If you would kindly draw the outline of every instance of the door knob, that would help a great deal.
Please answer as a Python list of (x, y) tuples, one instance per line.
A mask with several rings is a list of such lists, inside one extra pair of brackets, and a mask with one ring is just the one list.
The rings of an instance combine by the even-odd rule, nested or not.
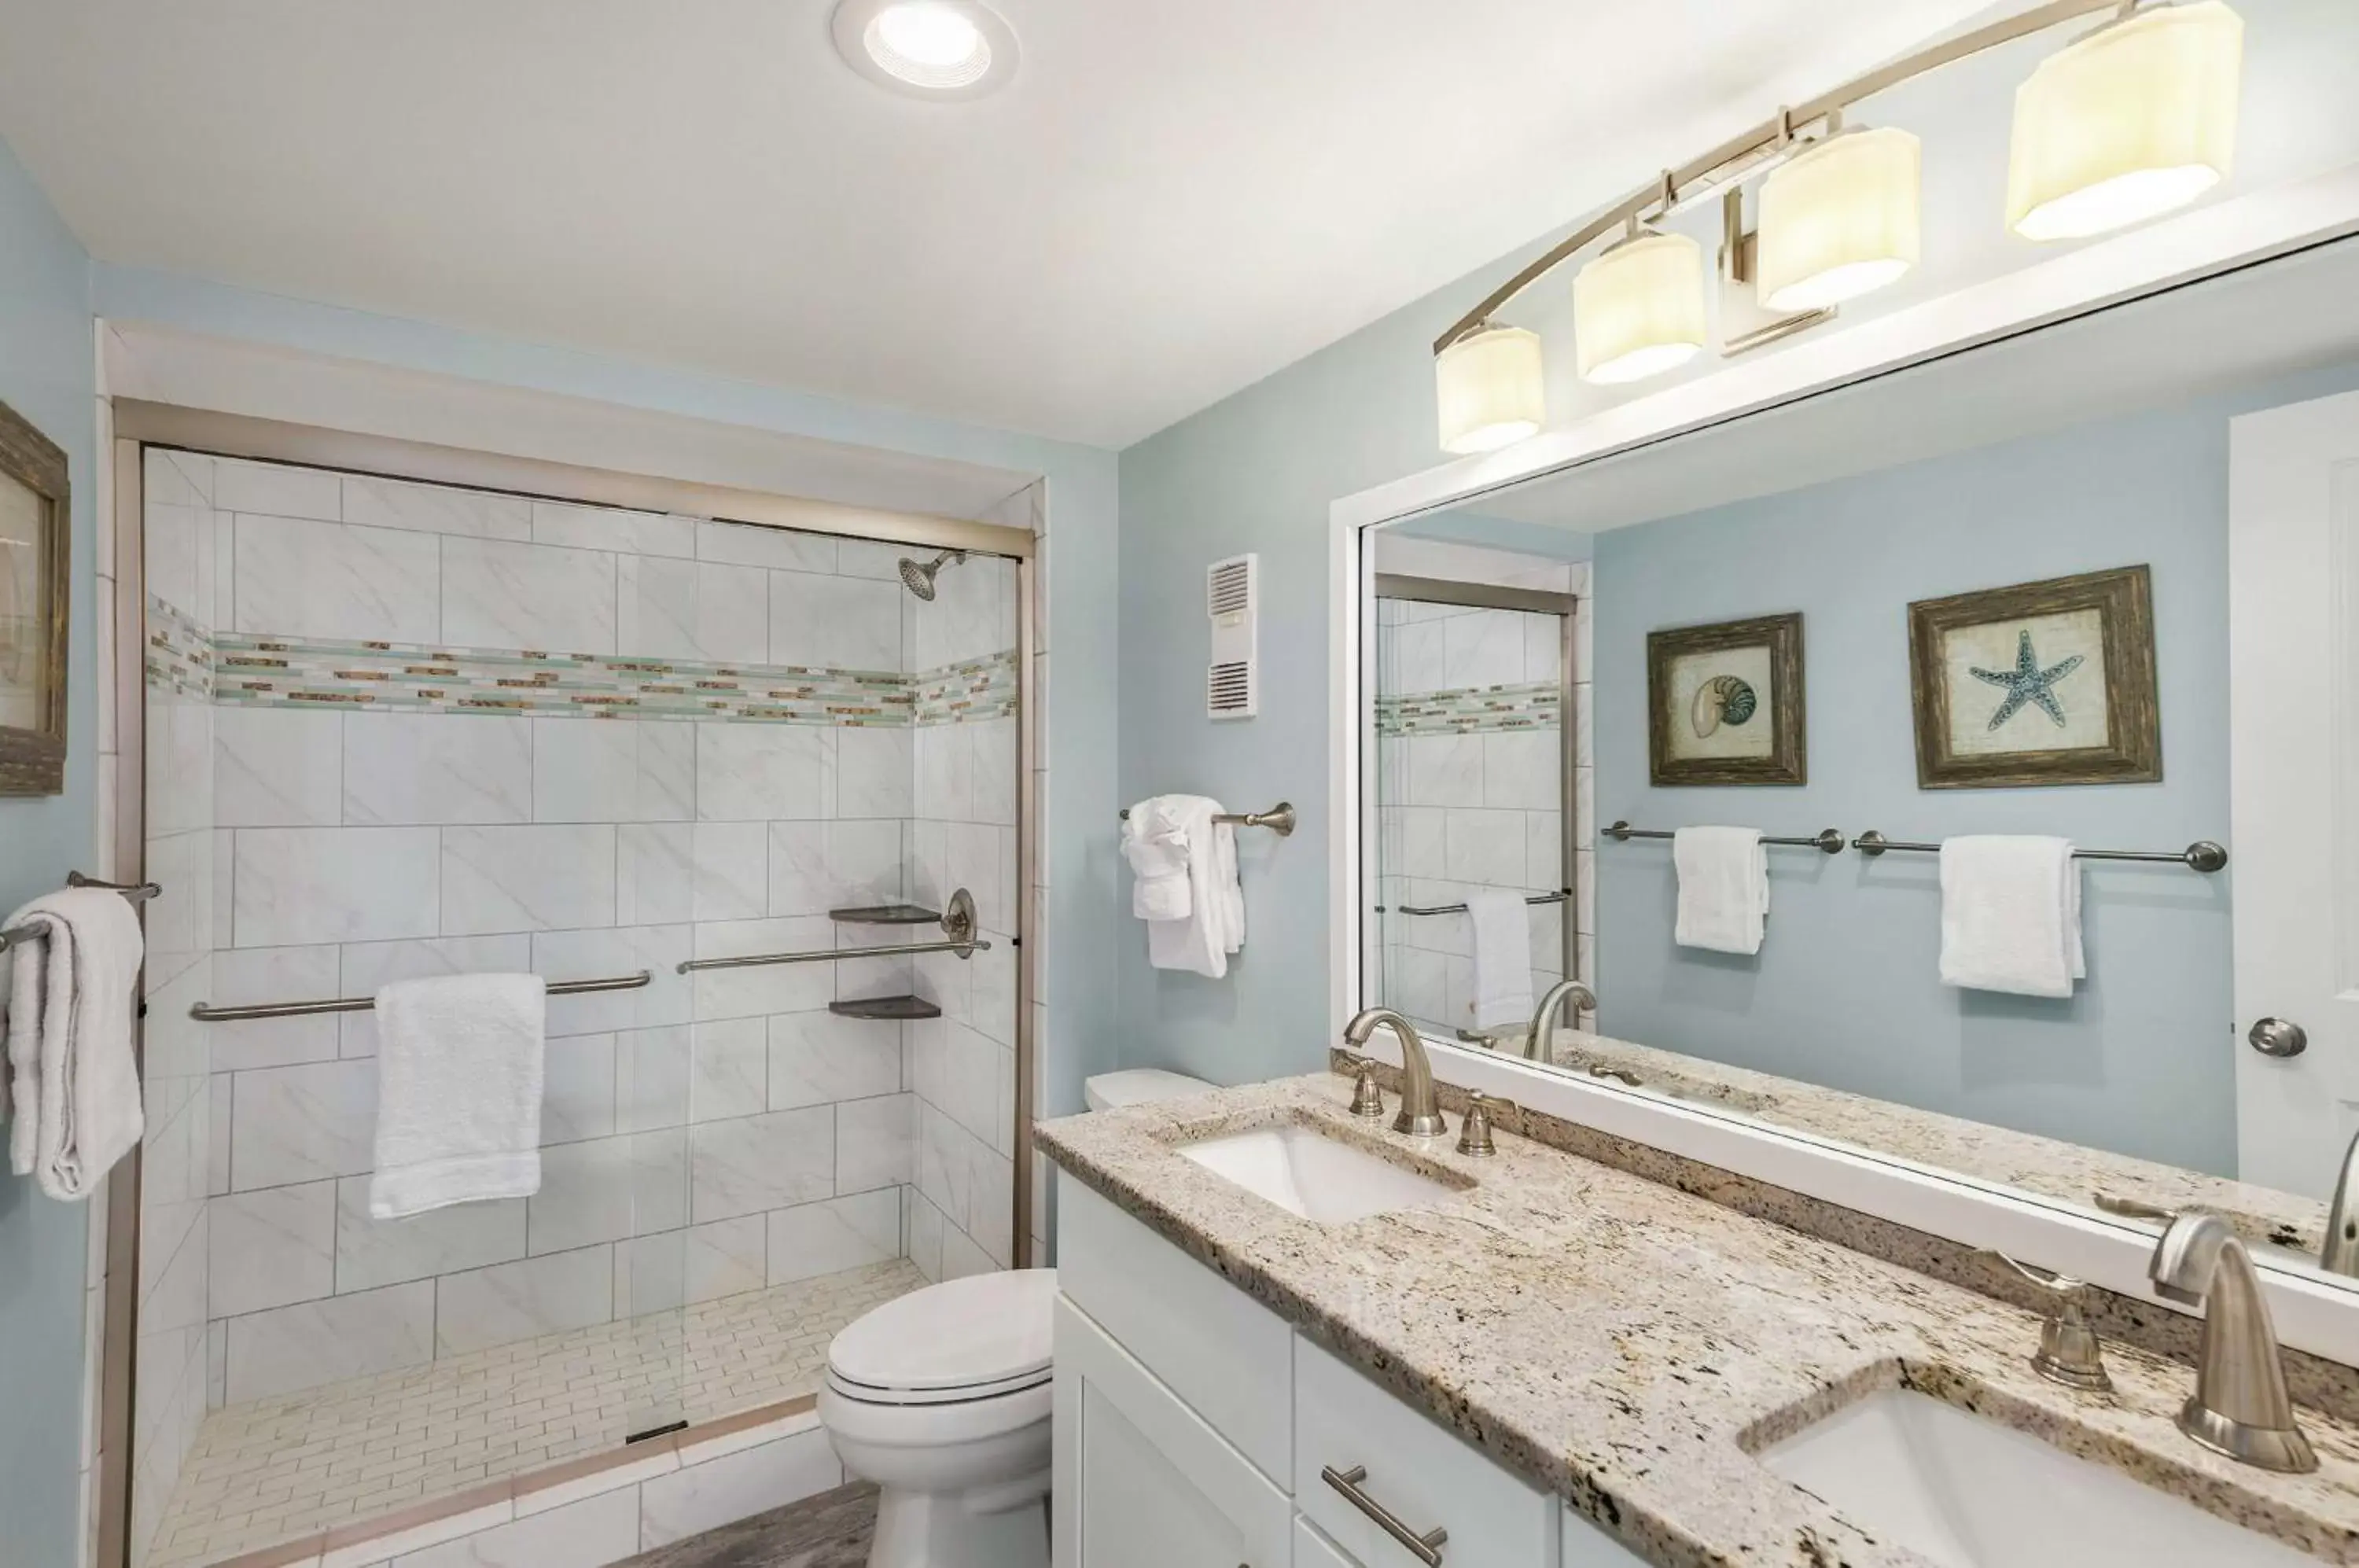
[(2273, 1017), (2264, 1017), (2255, 1022), (2248, 1032), (2247, 1039), (2252, 1047), (2264, 1055), (2281, 1059), (2298, 1056), (2305, 1051), (2308, 1043), (2306, 1031), (2299, 1024)]

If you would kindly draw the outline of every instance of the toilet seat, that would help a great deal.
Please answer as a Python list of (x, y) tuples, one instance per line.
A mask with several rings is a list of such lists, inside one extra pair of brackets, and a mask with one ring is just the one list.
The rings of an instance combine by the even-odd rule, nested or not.
[(1052, 1377), (1051, 1349), (1055, 1270), (1030, 1269), (972, 1276), (927, 1287), (875, 1309), (839, 1334), (830, 1348), (825, 1384), (843, 1399), (869, 1406), (932, 1407), (974, 1404), (1046, 1388)]

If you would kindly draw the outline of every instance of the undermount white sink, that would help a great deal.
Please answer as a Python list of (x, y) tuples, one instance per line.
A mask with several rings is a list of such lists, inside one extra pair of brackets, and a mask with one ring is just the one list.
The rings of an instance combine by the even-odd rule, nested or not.
[(1458, 1195), (1459, 1189), (1390, 1162), (1299, 1125), (1254, 1129), (1183, 1145), (1180, 1154), (1267, 1202), (1318, 1224), (1342, 1224), (1377, 1214), (1442, 1202)]
[(1773, 1447), (1759, 1456), (1769, 1469), (1828, 1502), (1852, 1524), (1948, 1568), (2153, 1568), (2165, 1563), (2202, 1563), (2208, 1568), (2315, 1568), (2313, 1559), (2103, 1465), (2071, 1455), (2031, 1435), (1912, 1391), (1887, 1388)]

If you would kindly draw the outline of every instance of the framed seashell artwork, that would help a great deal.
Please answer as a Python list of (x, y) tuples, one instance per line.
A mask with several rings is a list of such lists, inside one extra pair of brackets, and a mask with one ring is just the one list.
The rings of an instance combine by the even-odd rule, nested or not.
[(66, 721), (71, 507), (66, 453), (13, 409), (0, 404), (0, 796), (61, 793), (67, 737)]
[(1647, 636), (1650, 782), (1656, 785), (1799, 785), (1807, 780), (1802, 615), (1795, 613), (1657, 631)]
[(2144, 564), (1912, 603), (1908, 620), (1919, 784), (1921, 789), (1995, 788), (2160, 781), (2162, 773), (2150, 573)]

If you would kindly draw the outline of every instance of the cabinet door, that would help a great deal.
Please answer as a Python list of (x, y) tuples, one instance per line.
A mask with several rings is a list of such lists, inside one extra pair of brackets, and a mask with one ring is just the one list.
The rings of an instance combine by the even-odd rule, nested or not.
[(1058, 1568), (1287, 1568), (1291, 1556), (1291, 1504), (1249, 1461), (1070, 1302), (1059, 1300), (1056, 1332), (1054, 1555)]
[(1360, 1564), (1304, 1519), (1298, 1516), (1295, 1526), (1293, 1568), (1361, 1568)]
[(1643, 1560), (1620, 1544), (1593, 1522), (1566, 1508), (1562, 1517), (1562, 1568), (1647, 1568)]

